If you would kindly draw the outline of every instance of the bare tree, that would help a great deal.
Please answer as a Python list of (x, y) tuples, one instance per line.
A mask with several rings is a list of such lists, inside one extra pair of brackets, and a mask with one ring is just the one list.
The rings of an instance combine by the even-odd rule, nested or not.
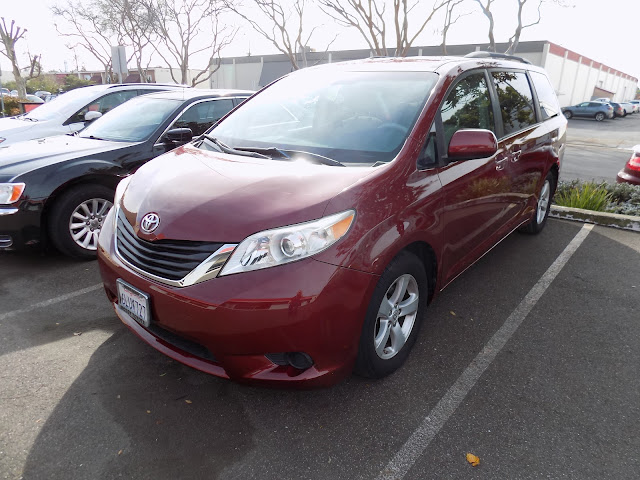
[[(387, 45), (387, 20), (386, 3), (381, 0), (318, 0), (319, 4), (325, 13), (340, 25), (345, 27), (356, 28), (367, 43), (371, 51), (376, 55), (387, 56), (389, 52)], [(395, 56), (406, 56), (413, 43), (433, 19), (436, 14), (448, 4), (448, 0), (432, 0), (429, 14), (420, 14), (415, 11), (416, 7), (424, 5), (425, 2), (402, 0), (393, 0), (393, 25), (396, 43)], [(410, 18), (416, 27), (412, 34), (410, 30)]]
[(522, 30), (533, 26), (541, 22), (541, 7), (544, 0), (537, 0), (537, 19), (531, 23), (523, 24), (523, 9), (528, 0), (516, 0), (518, 4), (517, 25), (514, 33), (509, 40), (509, 46), (505, 53), (510, 54), (514, 54), (517, 49), (522, 31)]
[(447, 3), (442, 34), (442, 40), (441, 47), (444, 55), (447, 55), (447, 35), (449, 30), (452, 25), (456, 23), (459, 19), (470, 14), (471, 12), (462, 13), (454, 16), (454, 11), (458, 6), (467, 0), (448, 0)]
[(476, 0), (480, 7), (482, 12), (489, 21), (489, 27), (488, 32), (489, 42), (488, 51), (492, 52), (496, 52), (496, 47), (494, 33), (495, 22), (494, 19), (493, 14), (491, 11), (491, 7), (494, 0)]
[[(177, 83), (188, 84), (189, 63), (192, 56), (204, 52), (208, 52), (209, 56), (206, 69), (192, 78), (190, 84), (194, 86), (208, 80), (219, 67), (221, 50), (232, 42), (236, 31), (223, 26), (219, 22), (218, 17), (227, 8), (222, 0), (142, 0), (145, 6), (152, 16), (153, 31), (157, 36), (158, 41), (152, 43), (154, 49), (169, 67), (172, 79)], [(201, 40), (206, 39), (199, 47), (193, 47), (198, 43), (196, 39)], [(178, 64), (178, 74), (175, 73), (172, 64)]]
[(106, 83), (111, 83), (106, 79), (113, 78), (111, 67), (111, 46), (120, 44), (120, 40), (110, 27), (109, 18), (104, 15), (100, 8), (96, 8), (95, 3), (84, 4), (79, 1), (75, 3), (70, 0), (63, 6), (53, 6), (51, 10), (55, 17), (58, 17), (68, 24), (69, 31), (63, 31), (57, 23), (54, 24), (59, 34), (71, 40), (67, 47), (75, 51), (75, 47), (81, 47), (87, 51), (102, 65), (105, 76)]
[(15, 21), (11, 20), (9, 28), (3, 16), (0, 24), (0, 38), (3, 47), (2, 52), (10, 61), (17, 86), (18, 94), (20, 98), (26, 98), (26, 81), (30, 79), (38, 77), (41, 73), (40, 57), (37, 55), (32, 57), (29, 52), (29, 65), (25, 78), (19, 66), (16, 50), (16, 43), (23, 38), (27, 30), (15, 25)]
[[(276, 47), (279, 51), (287, 56), (295, 70), (307, 66), (306, 54), (309, 48), (309, 42), (316, 28), (312, 28), (307, 36), (304, 32), (305, 0), (254, 0), (249, 3), (259, 8), (267, 22), (257, 20), (251, 17), (242, 10), (241, 6), (232, 1), (227, 0), (228, 7), (251, 25), (251, 27)], [(270, 29), (262, 26), (269, 25)]]
[(153, 27), (153, 15), (142, 0), (96, 0), (96, 8), (101, 12), (101, 16), (107, 21), (107, 25), (110, 31), (114, 32), (115, 37), (119, 38), (122, 44), (130, 47), (132, 52), (128, 61), (134, 60), (141, 82), (147, 83), (147, 72), (153, 55), (145, 55), (157, 40)]

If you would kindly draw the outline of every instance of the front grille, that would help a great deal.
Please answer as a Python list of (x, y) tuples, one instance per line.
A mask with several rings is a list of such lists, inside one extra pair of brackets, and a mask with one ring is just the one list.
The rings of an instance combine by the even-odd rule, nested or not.
[(174, 281), (182, 279), (224, 244), (220, 243), (162, 239), (151, 242), (139, 238), (125, 216), (123, 211), (119, 209), (117, 221), (117, 251), (120, 256), (129, 263), (142, 271), (155, 276)]

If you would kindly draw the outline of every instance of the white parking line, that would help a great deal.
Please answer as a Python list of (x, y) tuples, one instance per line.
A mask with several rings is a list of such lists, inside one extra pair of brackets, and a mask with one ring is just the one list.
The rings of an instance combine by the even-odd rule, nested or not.
[(89, 287), (66, 294), (44, 301), (35, 304), (21, 309), (0, 314), (0, 322), (8, 318), (32, 311), (36, 309), (45, 307), (56, 304), (75, 297), (97, 290), (103, 287), (102, 282)]
[(553, 281), (593, 228), (593, 224), (585, 224), (578, 233), (528, 293), (522, 301), (455, 382), (395, 455), (379, 475), (377, 480), (398, 480), (403, 478), (426, 449), (450, 417), (465, 398), (481, 376), (524, 320)]

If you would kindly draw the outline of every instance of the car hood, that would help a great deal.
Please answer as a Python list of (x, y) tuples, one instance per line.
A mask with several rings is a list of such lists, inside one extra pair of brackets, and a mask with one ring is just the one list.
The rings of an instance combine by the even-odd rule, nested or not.
[(34, 122), (22, 120), (14, 118), (2, 118), (0, 121), (0, 137), (7, 138), (9, 142), (11, 140), (11, 136), (31, 129), (35, 127), (39, 122)]
[[(274, 160), (268, 160), (204, 151), (188, 145), (161, 156), (147, 163), (134, 174), (123, 196), (121, 208), (140, 237), (149, 240), (168, 239), (236, 243), (257, 231), (304, 222), (322, 217), (328, 201), (375, 170), (367, 167), (340, 167)], [(150, 236), (138, 230), (141, 218), (152, 211), (160, 216), (160, 225)]]
[(67, 135), (61, 135), (42, 139), (19, 142), (5, 147), (0, 147), (0, 180), (14, 177), (41, 167), (63, 162), (81, 157), (89, 156), (125, 147), (131, 145), (130, 143), (90, 139)]

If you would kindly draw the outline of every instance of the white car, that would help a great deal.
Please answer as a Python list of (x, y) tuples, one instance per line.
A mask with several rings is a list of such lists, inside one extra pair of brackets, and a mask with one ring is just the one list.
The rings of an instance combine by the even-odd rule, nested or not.
[(621, 107), (624, 109), (626, 114), (630, 114), (635, 113), (638, 111), (638, 105), (636, 105), (630, 102), (620, 102)]
[(147, 93), (177, 89), (190, 88), (180, 85), (142, 84), (125, 84), (111, 85), (107, 84), (77, 88), (56, 98), (52, 101), (44, 104), (26, 114), (13, 117), (0, 119), (0, 148), (22, 141), (38, 139), (56, 135), (73, 133), (82, 129), (90, 122), (115, 107), (136, 96)]

